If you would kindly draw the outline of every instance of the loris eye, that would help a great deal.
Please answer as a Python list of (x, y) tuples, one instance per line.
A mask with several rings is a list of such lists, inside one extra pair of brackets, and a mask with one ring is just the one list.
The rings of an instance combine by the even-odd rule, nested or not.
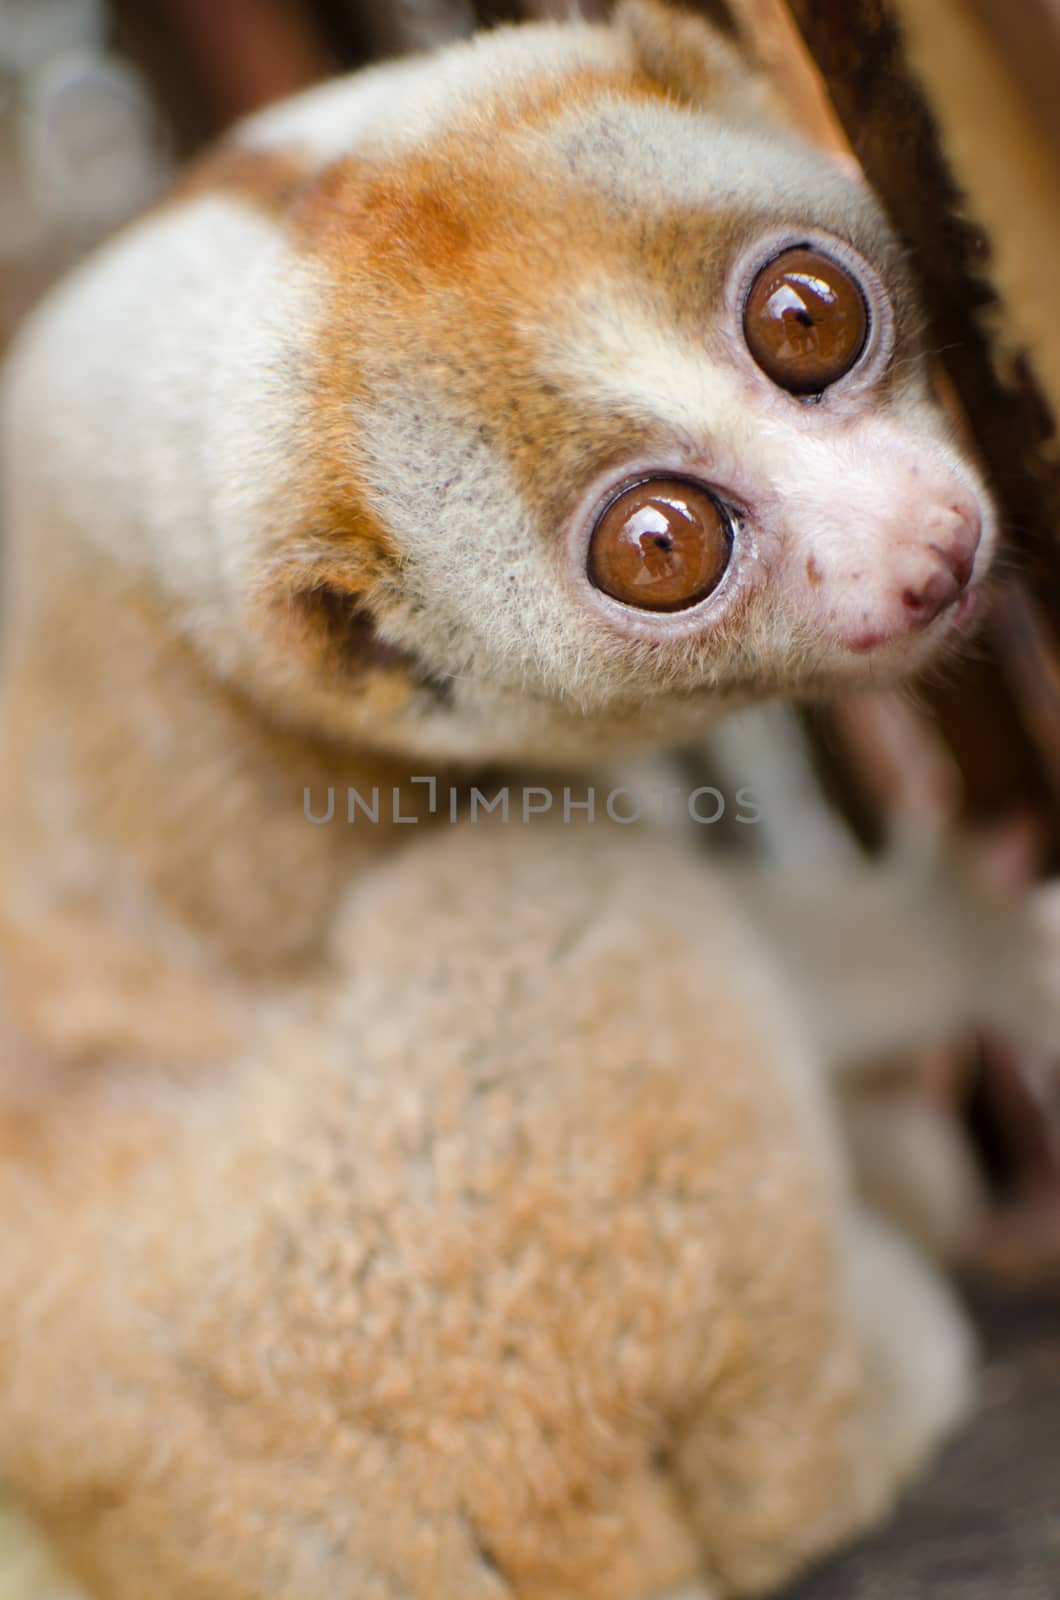
[(590, 545), (588, 570), (591, 581), (599, 590), (628, 605), (655, 612), (672, 612), (689, 608), (707, 597), (718, 586), (728, 566), (732, 547), (732, 525), (725, 509), (704, 487), (677, 479), (651, 479), (624, 491), (606, 507), (596, 524)]
[(753, 358), (770, 379), (780, 387), (795, 395), (819, 394), (851, 370), (865, 347), (870, 323), (864, 294), (852, 274), (828, 256), (807, 246), (785, 250), (765, 266), (754, 280), (744, 310), (744, 335)]

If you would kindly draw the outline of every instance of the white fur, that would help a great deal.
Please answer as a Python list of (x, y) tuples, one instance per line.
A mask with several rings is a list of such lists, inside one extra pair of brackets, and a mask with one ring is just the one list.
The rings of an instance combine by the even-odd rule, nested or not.
[[(231, 649), (230, 606), (246, 562), (257, 561), (293, 464), (286, 446), (298, 419), (287, 357), (314, 324), (316, 291), (301, 260), (287, 251), (277, 225), (236, 201), (220, 196), (192, 200), (130, 230), (68, 281), (33, 324), (17, 353), (12, 376), (8, 473), (13, 509), (42, 493), (56, 518), (122, 570), (153, 577), (180, 604), (185, 621), (224, 659)], [(33, 551), (33, 582), (47, 584), (48, 551)]]
[(643, 283), (604, 281), (595, 276), (573, 289), (560, 317), (539, 332), (541, 374), (569, 384), (591, 404), (628, 410), (643, 418), (663, 422), (692, 452), (702, 450), (704, 443), (735, 432), (748, 410), (737, 373), (679, 335), (667, 320), (662, 294), (655, 303)]
[[(565, 167), (621, 205), (644, 209), (716, 207), (756, 208), (775, 220), (796, 213), (810, 201), (815, 223), (845, 232), (852, 219), (852, 198), (882, 238), (887, 232), (868, 188), (787, 131), (781, 134), (750, 121), (663, 103), (630, 103), (616, 95), (563, 113), (550, 128), (550, 137)], [(704, 120), (710, 125), (710, 141), (703, 139)]]

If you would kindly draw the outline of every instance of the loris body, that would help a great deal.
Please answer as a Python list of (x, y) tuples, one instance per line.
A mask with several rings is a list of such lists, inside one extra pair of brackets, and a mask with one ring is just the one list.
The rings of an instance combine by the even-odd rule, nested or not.
[[(478, 1600), (655, 1600), (761, 1592), (879, 1515), (967, 1400), (970, 1350), (961, 1319), (927, 1267), (852, 1200), (822, 1067), (769, 950), (717, 872), (665, 834), (552, 818), (532, 827), (432, 818), (426, 774), (465, 779), (480, 766), (580, 763), (686, 736), (735, 703), (895, 674), (916, 665), (969, 614), (996, 538), (989, 502), (930, 400), (903, 262), (869, 196), (760, 120), (758, 88), (729, 49), (702, 25), (641, 4), (609, 28), (526, 29), (334, 86), (250, 123), (168, 203), (76, 276), (34, 320), (11, 377), (2, 870), (5, 1056), (0, 1134), (0, 1465), (91, 1593), (107, 1600)], [(418, 827), (313, 827), (302, 797), (319, 784), (391, 787)], [(991, 964), (1000, 944), (970, 941), (968, 971), (928, 998), (926, 1024), (1017, 1002)]]

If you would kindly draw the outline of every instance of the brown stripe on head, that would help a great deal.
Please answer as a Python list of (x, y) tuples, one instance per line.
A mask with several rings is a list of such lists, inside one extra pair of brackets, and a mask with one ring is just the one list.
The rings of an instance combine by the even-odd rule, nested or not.
[[(305, 400), (297, 435), (284, 446), (298, 464), (289, 513), (276, 519), (283, 525), (282, 558), (268, 566), (251, 601), (250, 623), (318, 680), (336, 687), (383, 673), (411, 683), (425, 676), (415, 658), (380, 640), (376, 619), (379, 598), (393, 589), (400, 553), (362, 488), (354, 412), (365, 395), (364, 356), (383, 336), (397, 349), (414, 340), (415, 302), (427, 262), (434, 282), (467, 283), (475, 274), (468, 261), (503, 221), (504, 196), (491, 186), (471, 207), (446, 179), (445, 140), (430, 155), (386, 163), (350, 156), (322, 168), (296, 152), (223, 143), (192, 166), (164, 204), (217, 196), (252, 206), (283, 225), (287, 238), (305, 255), (327, 264), (332, 283), (331, 310), (313, 347), (300, 351), (293, 379)], [(518, 114), (511, 109), (502, 120), (514, 122)]]
[[(699, 215), (656, 208), (653, 216), (620, 207), (588, 184), (562, 184), (548, 159), (535, 160), (534, 139), (547, 159), (548, 125), (556, 118), (616, 97), (672, 106), (672, 97), (654, 80), (641, 74), (584, 70), (512, 103), (495, 106), (488, 130), (454, 131), (430, 147), (381, 165), (355, 158), (336, 162), (303, 190), (290, 214), (289, 229), (297, 247), (323, 265), (330, 281), (332, 310), (316, 342), (313, 393), (317, 433), (333, 462), (355, 458), (353, 419), (361, 403), (371, 405), (373, 379), (377, 374), (443, 386), (460, 420), (490, 432), (524, 496), (551, 522), (560, 521), (586, 480), (613, 463), (663, 443), (660, 426), (651, 418), (597, 406), (541, 368), (541, 336), (569, 312), (572, 288), (612, 275), (617, 283), (641, 280), (661, 287), (668, 315), (699, 339), (703, 306), (720, 288), (729, 257), (746, 236), (747, 218), (737, 213)], [(698, 257), (704, 266), (695, 283), (689, 280), (683, 264)]]
[[(431, 611), (431, 589), (410, 590), (386, 517), (394, 493), (404, 498), (428, 539), (434, 502), (416, 487), (423, 476), (415, 441), (415, 413), (452, 419), (453, 449), (460, 433), (483, 440), (542, 530), (556, 530), (543, 552), (552, 569), (562, 557), (560, 536), (591, 478), (666, 444), (657, 420), (580, 396), (575, 385), (551, 378), (541, 361), (541, 329), (554, 329), (567, 308), (572, 284), (601, 274), (662, 280), (688, 252), (677, 235), (704, 222), (687, 216), (646, 229), (643, 216), (614, 206), (588, 183), (558, 181), (549, 125), (558, 117), (619, 99), (672, 108), (672, 99), (654, 80), (629, 71), (602, 73), (589, 70), (544, 83), (531, 97), (487, 103), (490, 121), (388, 159), (341, 158), (306, 182), (294, 197), (285, 228), (290, 244), (326, 286), (325, 307), (300, 358), (298, 381), (306, 411), (299, 451), (299, 508), (281, 563), (270, 573), (257, 610), (260, 627), (317, 680), (334, 688), (383, 678), (415, 688), (433, 673), (475, 675), (459, 629), (415, 659), (379, 644), (393, 632), (419, 649), (417, 603)], [(369, 458), (364, 443), (383, 396), (406, 415), (413, 443), (408, 457)], [(468, 543), (453, 556), (468, 563), (468, 594), (477, 588), (474, 568), (490, 525), (469, 504)], [(441, 457), (447, 448), (425, 422), (423, 448)], [(714, 253), (723, 219), (713, 218)], [(454, 456), (451, 479), (463, 470)]]
[(523, 322), (552, 321), (579, 260), (587, 273), (602, 261), (627, 262), (632, 241), (642, 234), (640, 219), (614, 214), (603, 196), (579, 191), (577, 217), (571, 216), (571, 194), (556, 185), (556, 172), (536, 167), (528, 142), (558, 116), (613, 96), (672, 106), (670, 91), (644, 72), (582, 68), (505, 100), (489, 100), (472, 132), (457, 128), (423, 148), (383, 161), (353, 156), (335, 161), (301, 189), (288, 215), (288, 235), (296, 248), (322, 266), (331, 284), (332, 311), (317, 340), (313, 389), (317, 429), (348, 462), (352, 447), (349, 412), (365, 389), (364, 375), (388, 351), (411, 372), (417, 360), (428, 360), (433, 372), (458, 376), (488, 404), (484, 415), (491, 425), (499, 419), (488, 392), (492, 383), (510, 371)]
[[(355, 418), (359, 404), (372, 403), (370, 371), (382, 351), (413, 372), (417, 364), (456, 382), (458, 407), (484, 418), (531, 502), (555, 499), (558, 487), (578, 480), (589, 458), (601, 464), (651, 440), (651, 428), (632, 418), (615, 419), (603, 443), (599, 416), (533, 373), (533, 358), (518, 324), (553, 320), (581, 230), (585, 271), (602, 257), (622, 261), (636, 225), (609, 217), (601, 201), (582, 207), (575, 230), (551, 175), (533, 170), (520, 141), (565, 114), (609, 96), (660, 104), (706, 97), (712, 79), (731, 68), (732, 50), (719, 40), (717, 61), (702, 51), (695, 81), (668, 70), (659, 7), (631, 7), (620, 25), (635, 42), (641, 65), (586, 67), (548, 76), (507, 96), (493, 94), (478, 105), (474, 133), (455, 129), (423, 148), (386, 160), (350, 156), (311, 174), (296, 155), (225, 146), (192, 171), (183, 193), (229, 192), (280, 217), (295, 248), (327, 267), (332, 307), (300, 378), (311, 416), (300, 442), (300, 510), (287, 547), (313, 552), (307, 568), (289, 560), (274, 571), (261, 616), (283, 624), (288, 643), (323, 672), (364, 662), (375, 600), (396, 574), (399, 554), (362, 487)], [(676, 28), (675, 51), (687, 56), (686, 19), (667, 13)], [(512, 392), (511, 373), (519, 372), (518, 396)]]

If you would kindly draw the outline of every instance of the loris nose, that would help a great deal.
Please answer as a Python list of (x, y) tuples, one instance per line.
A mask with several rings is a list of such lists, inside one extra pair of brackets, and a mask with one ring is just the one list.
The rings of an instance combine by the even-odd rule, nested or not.
[(914, 627), (925, 626), (956, 601), (971, 580), (981, 535), (979, 512), (959, 507), (950, 507), (932, 512), (921, 530), (922, 541), (913, 554), (901, 593), (902, 605)]

